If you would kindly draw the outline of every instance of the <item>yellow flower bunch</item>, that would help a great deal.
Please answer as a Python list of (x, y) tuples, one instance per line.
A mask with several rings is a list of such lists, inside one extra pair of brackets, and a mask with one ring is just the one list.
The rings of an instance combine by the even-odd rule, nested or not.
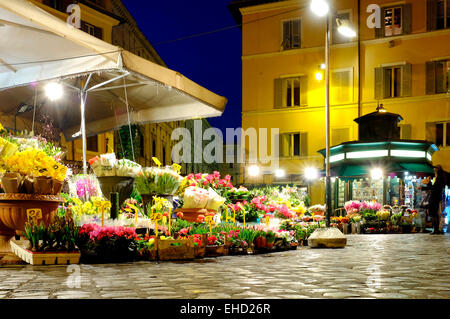
[(297, 206), (291, 209), (299, 216), (302, 216), (307, 210), (305, 204), (304, 206), (304, 202), (299, 202), (301, 203)]
[[(71, 208), (74, 215), (78, 216), (85, 215), (94, 215), (100, 213), (99, 209), (100, 205), (98, 203), (102, 204), (100, 203), (107, 202), (102, 199), (103, 198), (97, 197), (91, 197), (91, 201), (87, 201), (83, 203), (79, 198), (75, 197), (72, 200), (74, 204)], [(108, 210), (111, 206), (111, 205), (108, 201), (109, 205), (105, 205)]]
[(24, 176), (28, 175), (36, 177), (44, 176), (53, 178), (60, 181), (64, 181), (67, 171), (67, 167), (57, 162), (43, 151), (33, 148), (29, 148), (21, 152), (18, 152), (1, 160), (1, 165), (6, 171), (19, 173)]

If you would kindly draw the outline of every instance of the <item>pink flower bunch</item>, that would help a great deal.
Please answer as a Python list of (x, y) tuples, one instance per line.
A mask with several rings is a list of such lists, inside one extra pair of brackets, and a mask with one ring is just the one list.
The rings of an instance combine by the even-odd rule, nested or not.
[(186, 227), (188, 228), (184, 228), (179, 231), (179, 234), (183, 236), (188, 236), (190, 229), (190, 227)]
[(380, 203), (376, 202), (370, 202), (364, 201), (361, 205), (361, 210), (368, 210), (377, 211), (381, 209), (382, 207), (382, 205)]
[(345, 208), (347, 213), (355, 213), (359, 212), (362, 206), (362, 203), (358, 201), (349, 201), (345, 203), (344, 208)]
[(233, 187), (231, 180), (231, 176), (227, 175), (222, 179), (219, 172), (216, 171), (212, 174), (204, 174), (200, 173), (194, 174), (189, 174), (186, 178), (189, 186), (196, 186), (207, 189), (209, 187), (214, 189), (227, 188), (232, 189)]
[(279, 205), (275, 205), (275, 213), (278, 217), (283, 218), (290, 219), (295, 217), (296, 216), (285, 204), (281, 204)]
[(240, 232), (240, 230), (238, 229), (234, 231), (232, 230), (231, 229), (227, 235), (227, 238), (231, 239), (236, 238), (238, 238), (238, 236)]
[(111, 238), (114, 237), (124, 237), (128, 239), (136, 239), (138, 238), (134, 228), (131, 228), (119, 226), (110, 227), (106, 226), (107, 227), (102, 227), (96, 224), (84, 224), (80, 230), (80, 234), (87, 233), (91, 239), (95, 241), (100, 240), (105, 237)]
[(268, 210), (268, 209), (264, 204), (267, 200), (266, 196), (257, 196), (251, 200), (251, 204), (253, 205), (259, 210), (267, 212)]
[(95, 183), (89, 178), (82, 178), (76, 181), (76, 189), (78, 197), (81, 198), (87, 197), (98, 196), (96, 186), (95, 188)]

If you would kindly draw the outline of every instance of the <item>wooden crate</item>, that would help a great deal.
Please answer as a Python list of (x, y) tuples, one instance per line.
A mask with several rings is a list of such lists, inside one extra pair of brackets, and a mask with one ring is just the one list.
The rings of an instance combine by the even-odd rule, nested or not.
[(54, 265), (56, 264), (61, 265), (74, 264), (78, 264), (80, 259), (81, 254), (78, 252), (73, 252), (69, 253), (63, 252), (52, 252), (46, 253), (36, 252), (32, 252), (24, 248), (28, 241), (22, 241), (10, 240), (11, 249), (17, 256), (26, 262), (32, 265)]
[(206, 257), (215, 257), (224, 256), (228, 255), (228, 250), (226, 245), (207, 245), (206, 248)]
[(175, 240), (165, 239), (163, 240), (158, 238), (158, 242), (157, 246), (158, 252), (158, 260), (191, 260), (195, 258), (195, 254), (194, 243), (193, 239)]

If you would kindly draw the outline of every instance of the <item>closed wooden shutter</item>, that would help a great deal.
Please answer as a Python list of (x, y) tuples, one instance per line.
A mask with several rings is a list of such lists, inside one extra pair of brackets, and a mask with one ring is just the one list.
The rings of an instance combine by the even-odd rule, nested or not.
[(400, 126), (399, 124), (400, 130), (400, 138), (406, 140), (410, 140), (412, 135), (411, 132), (411, 124), (401, 124)]
[(280, 145), (280, 152), (279, 150), (280, 157), (290, 157), (291, 155), (290, 148), (291, 150), (291, 134), (280, 134), (279, 147)]
[(381, 8), (381, 27), (379, 28), (375, 28), (375, 37), (377, 38), (381, 38), (385, 36), (385, 8)]
[(290, 39), (291, 29), (291, 25), (290, 21), (286, 21), (284, 22), (283, 23), (283, 33), (282, 46), (283, 50), (289, 49), (290, 47)]
[(308, 156), (308, 143), (307, 139), (308, 133), (304, 132), (302, 133), (300, 133), (300, 156), (304, 157)]
[(275, 79), (274, 84), (274, 97), (275, 95), (274, 107), (277, 108), (283, 107), (283, 79)]
[(437, 62), (435, 62), (435, 81), (436, 93), (446, 93), (446, 83), (444, 83), (446, 79), (447, 67), (447, 62), (441, 61)]
[(402, 92), (401, 96), (403, 97), (407, 97), (412, 95), (412, 66), (411, 64), (407, 64), (403, 66), (402, 67)]
[(436, 94), (436, 76), (435, 72), (436, 66), (435, 62), (426, 62), (426, 94), (429, 95)]
[(384, 69), (382, 68), (375, 68), (375, 99), (379, 100), (384, 98)]
[(307, 76), (304, 76), (300, 77), (300, 105), (302, 106), (306, 106), (308, 103), (308, 78)]
[(426, 139), (427, 141), (435, 143), (436, 139), (436, 124), (434, 123), (426, 123)]
[(412, 4), (410, 3), (403, 5), (402, 10), (402, 22), (403, 34), (410, 34), (412, 31)]
[(427, 31), (430, 31), (437, 30), (437, 4), (436, 0), (427, 0)]
[(292, 44), (291, 48), (300, 48), (301, 46), (301, 20), (299, 19), (292, 21)]

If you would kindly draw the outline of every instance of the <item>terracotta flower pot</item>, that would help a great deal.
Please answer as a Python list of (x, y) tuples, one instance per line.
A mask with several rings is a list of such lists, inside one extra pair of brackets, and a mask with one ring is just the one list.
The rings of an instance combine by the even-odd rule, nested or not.
[(34, 194), (34, 179), (30, 177), (26, 176), (23, 182), (23, 192), (27, 194)]
[(34, 186), (34, 190), (35, 194), (44, 195), (51, 195), (52, 193), (52, 178), (50, 177), (41, 176), (35, 178)]
[(7, 193), (18, 193), (22, 183), (22, 179), (19, 173), (5, 173), (2, 178), (1, 180), (3, 188), (6, 194)]
[(54, 179), (52, 181), (52, 194), (55, 195), (59, 195), (61, 192), (63, 188), (64, 184), (64, 182)]

